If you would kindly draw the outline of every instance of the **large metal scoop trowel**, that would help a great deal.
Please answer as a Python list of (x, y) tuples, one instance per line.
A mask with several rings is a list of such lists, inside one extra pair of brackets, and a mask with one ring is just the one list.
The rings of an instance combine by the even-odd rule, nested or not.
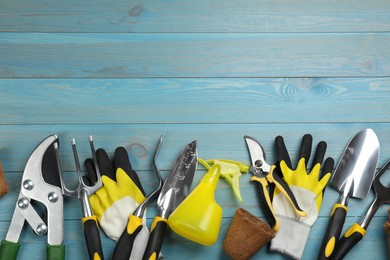
[(318, 259), (330, 259), (341, 233), (347, 212), (348, 208), (348, 201), (350, 197), (357, 198), (365, 198), (369, 193), (374, 177), (379, 156), (380, 145), (377, 137), (375, 133), (372, 129), (365, 129), (356, 134), (350, 141), (343, 154), (338, 164), (330, 182), (332, 186), (341, 192), (341, 197), (338, 203), (334, 205), (320, 249)]
[(384, 173), (390, 169), (390, 160), (388, 160), (386, 164), (376, 173), (372, 186), (375, 193), (375, 198), (370, 205), (360, 223), (354, 223), (351, 228), (347, 230), (343, 237), (338, 241), (336, 248), (332, 256), (332, 260), (344, 259), (345, 255), (365, 236), (368, 226), (370, 222), (381, 205), (385, 204), (390, 204), (390, 186), (386, 186), (381, 182), (381, 178)]

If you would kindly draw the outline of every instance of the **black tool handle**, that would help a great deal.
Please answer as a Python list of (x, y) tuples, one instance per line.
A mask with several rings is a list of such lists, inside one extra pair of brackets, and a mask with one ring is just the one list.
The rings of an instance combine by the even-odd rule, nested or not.
[(168, 226), (167, 221), (167, 219), (157, 216), (156, 216), (153, 221), (149, 238), (144, 255), (143, 256), (143, 260), (155, 260), (157, 259), (160, 252), (165, 234)]
[(137, 217), (133, 215), (130, 215), (128, 223), (125, 229), (116, 244), (113, 255), (112, 260), (127, 260), (130, 258), (135, 239), (142, 228), (142, 218)]
[(279, 229), (279, 223), (272, 208), (272, 204), (270, 196), (268, 192), (267, 187), (268, 184), (265, 178), (261, 178), (256, 176), (251, 177), (251, 181), (255, 183), (256, 185), (259, 196), (261, 202), (263, 207), (264, 213), (269, 221), (271, 227), (276, 231)]
[(332, 255), (332, 259), (337, 260), (343, 259), (346, 254), (363, 238), (366, 232), (367, 231), (358, 224), (356, 222), (345, 234), (338, 242), (336, 246), (336, 248), (333, 254)]
[(327, 259), (331, 259), (331, 257), (334, 251), (336, 246), (336, 242), (338, 242), (345, 220), (348, 208), (344, 205), (340, 204), (335, 204), (333, 208), (331, 216), (321, 245), (318, 257), (319, 260)]
[(102, 260), (104, 259), (100, 237), (96, 216), (91, 216), (93, 217), (86, 217), (82, 219), (83, 226), (85, 239), (87, 246), (89, 257), (91, 260), (95, 260), (98, 259)]
[(299, 207), (298, 203), (293, 193), (286, 182), (276, 174), (274, 170), (276, 166), (272, 166), (270, 172), (267, 176), (267, 177), (271, 183), (272, 181), (278, 189), (283, 193), (293, 206), (293, 207), (295, 211), (299, 216), (306, 217), (307, 213)]

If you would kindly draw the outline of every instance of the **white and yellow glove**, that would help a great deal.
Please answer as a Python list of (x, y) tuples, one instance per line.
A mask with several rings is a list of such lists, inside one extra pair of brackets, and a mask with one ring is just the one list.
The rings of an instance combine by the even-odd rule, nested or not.
[(275, 142), (280, 165), (279, 170), (282, 175), (284, 180), (289, 186), (302, 210), (306, 211), (308, 216), (304, 217), (297, 215), (291, 205), (283, 195), (275, 188), (272, 204), (276, 215), (280, 223), (280, 228), (275, 237), (271, 242), (270, 250), (279, 252), (295, 259), (301, 259), (309, 234), (311, 228), (318, 217), (322, 202), (324, 190), (330, 178), (334, 163), (333, 159), (329, 157), (325, 161), (321, 176), (320, 177), (321, 165), (328, 145), (322, 141), (318, 144), (312, 166), (311, 171), (307, 174), (307, 164), (310, 156), (312, 144), (312, 136), (307, 134), (303, 137), (298, 164), (295, 170), (292, 169), (291, 161), (286, 148), (283, 138), (280, 136), (276, 137)]
[[(144, 201), (145, 197), (145, 193), (137, 174), (131, 167), (126, 149), (122, 147), (118, 147), (115, 151), (114, 159), (112, 163), (105, 150), (99, 148), (96, 152), (97, 161), (100, 173), (101, 173), (103, 186), (89, 197), (90, 204), (93, 211), (96, 215), (99, 224), (107, 236), (116, 241), (118, 240), (126, 226), (130, 215), (134, 212), (138, 205)], [(132, 255), (130, 259), (141, 259), (149, 237), (149, 232), (146, 223), (146, 213), (143, 219), (143, 227), (134, 242)], [(85, 164), (91, 183), (95, 183), (91, 176), (96, 176), (94, 165), (92, 159), (86, 159)]]

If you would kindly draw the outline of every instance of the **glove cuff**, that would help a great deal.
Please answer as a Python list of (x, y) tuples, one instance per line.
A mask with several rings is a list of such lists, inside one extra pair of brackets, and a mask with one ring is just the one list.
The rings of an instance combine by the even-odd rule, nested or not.
[(280, 223), (280, 228), (275, 237), (271, 241), (270, 250), (282, 253), (291, 257), (295, 259), (301, 259), (310, 231), (311, 226), (304, 224), (306, 223), (299, 222), (293, 219), (282, 217), (284, 216), (276, 215)]

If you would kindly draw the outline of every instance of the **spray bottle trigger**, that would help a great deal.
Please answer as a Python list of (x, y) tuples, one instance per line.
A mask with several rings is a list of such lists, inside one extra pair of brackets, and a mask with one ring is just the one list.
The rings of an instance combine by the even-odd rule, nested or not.
[(245, 173), (249, 171), (249, 166), (240, 162), (231, 160), (221, 159), (217, 159), (203, 160), (201, 159), (198, 161), (208, 169), (213, 165), (217, 164), (220, 165), (220, 174), (232, 187), (234, 194), (241, 204), (242, 202), (242, 198), (240, 193), (239, 182), (241, 175), (241, 173)]

